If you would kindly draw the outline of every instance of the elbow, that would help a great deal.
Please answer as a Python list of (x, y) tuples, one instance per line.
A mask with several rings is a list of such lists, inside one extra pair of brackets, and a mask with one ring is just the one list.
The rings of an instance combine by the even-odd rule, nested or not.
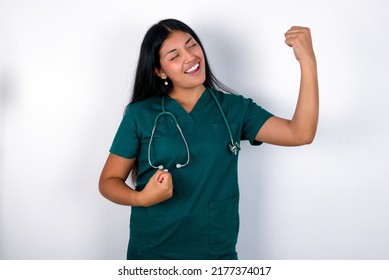
[(104, 196), (104, 190), (103, 186), (101, 182), (100, 181), (98, 185), (98, 189), (100, 193), (100, 194)]
[(301, 144), (304, 145), (309, 145), (313, 143), (314, 139), (314, 137), (310, 138), (305, 139), (305, 141)]
[(294, 131), (294, 138), (296, 142), (297, 145), (307, 145), (312, 144), (315, 138), (317, 129), (317, 123), (308, 126), (300, 127)]
[(106, 180), (105, 180), (101, 178), (100, 179), (98, 185), (98, 189), (100, 193), (103, 197), (107, 198), (107, 187)]
[(102, 182), (99, 182), (98, 187), (99, 193), (103, 196), (105, 197), (105, 192)]
[(312, 144), (315, 138), (316, 132), (317, 131), (311, 131), (313, 132), (308, 132), (301, 135), (300, 136), (298, 140), (297, 139), (298, 145), (308, 145)]

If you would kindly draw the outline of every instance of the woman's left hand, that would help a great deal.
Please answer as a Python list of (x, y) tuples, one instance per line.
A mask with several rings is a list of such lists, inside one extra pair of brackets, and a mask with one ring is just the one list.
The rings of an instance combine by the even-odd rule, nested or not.
[(285, 34), (285, 42), (288, 46), (293, 48), (296, 59), (301, 63), (315, 63), (315, 57), (312, 42), (310, 29), (306, 27), (292, 26)]

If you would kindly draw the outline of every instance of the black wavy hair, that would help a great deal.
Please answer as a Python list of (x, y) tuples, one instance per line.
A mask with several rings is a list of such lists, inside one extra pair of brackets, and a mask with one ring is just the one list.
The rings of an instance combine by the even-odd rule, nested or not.
[(212, 72), (203, 46), (197, 34), (186, 24), (176, 19), (164, 19), (150, 27), (145, 36), (142, 43), (136, 71), (132, 97), (130, 102), (132, 103), (146, 99), (153, 96), (166, 96), (170, 91), (173, 84), (169, 81), (168, 86), (164, 85), (164, 81), (156, 75), (155, 70), (161, 68), (159, 53), (161, 46), (173, 31), (177, 30), (185, 32), (191, 35), (203, 50), (205, 62), (206, 80), (205, 78), (204, 86), (209, 88), (218, 89), (232, 93), (232, 90), (218, 81)]

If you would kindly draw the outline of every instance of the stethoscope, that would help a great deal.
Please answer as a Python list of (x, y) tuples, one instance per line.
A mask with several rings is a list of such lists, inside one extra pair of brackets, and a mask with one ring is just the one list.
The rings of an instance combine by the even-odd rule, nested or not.
[[(151, 167), (157, 169), (166, 170), (163, 165), (156, 166), (152, 163), (150, 155), (151, 153), (151, 148), (154, 137), (155, 132), (158, 126), (164, 119), (160, 118), (167, 115), (171, 117), (167, 119), (174, 123), (185, 145), (186, 150), (186, 154), (187, 154), (185, 163), (176, 163), (176, 169), (184, 167), (188, 165), (190, 161), (190, 153), (188, 145), (185, 137), (180, 126), (179, 125), (175, 115), (165, 109), (165, 95), (161, 102), (162, 111), (155, 117), (153, 126), (148, 147), (148, 161)], [(215, 102), (228, 130), (230, 141), (228, 144), (228, 149), (233, 155), (237, 155), (241, 148), (239, 144), (233, 140), (232, 132), (226, 117), (218, 100), (211, 89), (210, 92)]]

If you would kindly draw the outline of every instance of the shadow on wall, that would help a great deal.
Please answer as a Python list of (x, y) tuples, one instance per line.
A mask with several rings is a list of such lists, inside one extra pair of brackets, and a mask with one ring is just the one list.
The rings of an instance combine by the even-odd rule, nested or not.
[[(5, 141), (5, 129), (6, 119), (8, 104), (10, 103), (11, 93), (11, 83), (9, 77), (3, 70), (0, 74), (0, 193), (4, 187), (2, 187), (3, 181), (4, 175), (3, 177), (4, 167), (4, 157), (5, 153), (4, 149)], [(4, 197), (1, 194), (0, 197)]]
[[(3, 200), (5, 196), (4, 191), (5, 165), (4, 161), (5, 153), (5, 128), (7, 111), (11, 96), (11, 83), (9, 78), (3, 69), (0, 73), (0, 225), (2, 222), (2, 218), (1, 214), (5, 212), (2, 208), (4, 204)], [(0, 237), (2, 234), (2, 226), (0, 226), (0, 233)], [(0, 242), (0, 248), (4, 247)], [(0, 250), (0, 259), (2, 259), (1, 252)]]
[[(210, 24), (205, 23), (204, 25), (194, 27), (204, 46), (211, 69), (217, 78), (224, 84), (240, 94), (250, 91), (250, 78), (242, 75), (242, 71), (251, 63), (244, 54), (249, 52), (248, 47), (244, 44), (238, 44), (246, 39), (239, 37), (243, 35), (233, 31), (226, 30), (226, 26), (216, 26), (214, 23)], [(260, 75), (260, 69), (257, 69), (256, 75)], [(255, 59), (260, 61), (260, 56)], [(214, 26), (213, 28), (209, 28), (209, 26)]]
[[(88, 213), (94, 222), (88, 228), (94, 228), (94, 240), (88, 242), (94, 243), (95, 251), (92, 258), (96, 259), (115, 260), (126, 259), (129, 230), (128, 226), (129, 222), (130, 207), (115, 204), (106, 199), (99, 193), (98, 184), (100, 173), (108, 156), (110, 147), (124, 112), (125, 107), (130, 98), (132, 74), (135, 70), (136, 56), (129, 51), (134, 43), (130, 35), (140, 31), (133, 29), (115, 28), (109, 31), (110, 37), (100, 44), (101, 58), (102, 67), (99, 73), (105, 79), (96, 79), (93, 95), (93, 100), (82, 113), (84, 126), (75, 147), (80, 151), (72, 161), (72, 165), (69, 169), (70, 177), (79, 178), (74, 190), (84, 203), (90, 204), (94, 212)], [(89, 176), (80, 176), (80, 169)], [(84, 155), (91, 155), (87, 159)]]

